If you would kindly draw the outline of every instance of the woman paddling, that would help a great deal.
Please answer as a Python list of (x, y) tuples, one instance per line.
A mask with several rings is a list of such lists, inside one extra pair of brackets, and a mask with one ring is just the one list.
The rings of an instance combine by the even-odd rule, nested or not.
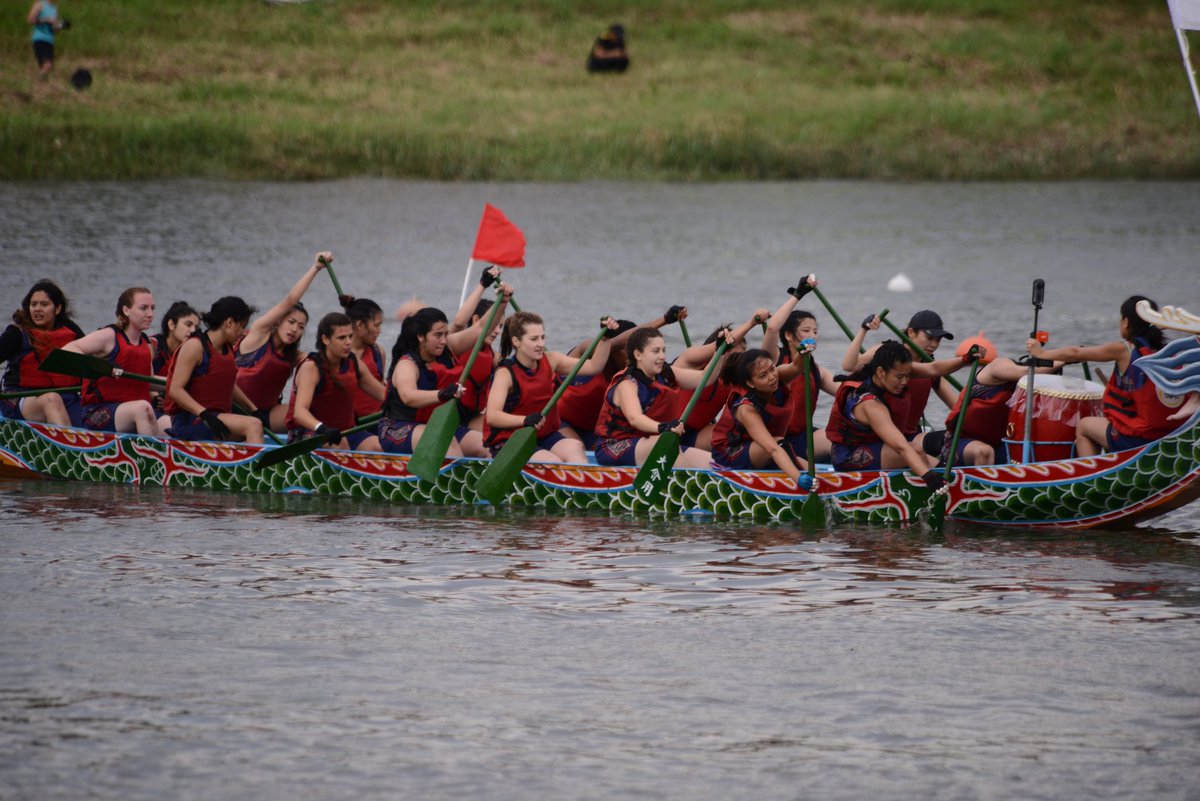
[[(491, 330), (487, 332), (470, 374), (459, 378), (465, 390), (458, 400), (460, 418), (467, 430), (460, 443), (465, 456), (486, 457), (492, 455), (484, 445), (483, 431), (487, 398), (497, 361), (493, 345), (503, 329), (503, 308), (497, 312)], [(486, 317), (495, 301), (488, 299), (479, 299), (473, 312), (464, 327), (476, 325)], [(470, 356), (470, 350), (456, 355), (456, 362), (462, 370)], [(506, 302), (507, 295), (502, 295), (502, 303)]]
[(381, 450), (379, 440), (373, 431), (361, 431), (343, 436), (342, 432), (356, 425), (355, 409), (357, 393), (362, 391), (381, 402), (386, 394), (384, 386), (353, 353), (353, 326), (350, 316), (333, 312), (320, 319), (317, 332), (317, 350), (307, 355), (297, 368), (287, 412), (288, 442), (295, 442), (319, 434), (326, 435), (329, 447), (371, 451)]
[(795, 454), (785, 441), (788, 424), (792, 417), (793, 405), (787, 382), (802, 372), (799, 363), (790, 363), (777, 367), (771, 353), (762, 349), (751, 349), (739, 355), (735, 363), (734, 380), (738, 389), (729, 399), (713, 435), (713, 462), (721, 466), (732, 469), (761, 469), (771, 462), (795, 481), (799, 480), (808, 466), (805, 460)]
[[(545, 349), (546, 335), (542, 318), (534, 313), (523, 311), (510, 317), (505, 323), (501, 348), (503, 358), (494, 373), (485, 411), (484, 444), (494, 456), (517, 429), (530, 425), (537, 431), (537, 449), (530, 460), (545, 462), (587, 463), (582, 441), (564, 435), (556, 407), (543, 418), (542, 411), (555, 391), (557, 377), (570, 373), (580, 359)], [(611, 337), (606, 336), (598, 344), (590, 358), (580, 368), (577, 375), (593, 375), (601, 372), (609, 356)], [(617, 322), (609, 316), (604, 322), (607, 331), (615, 336), (618, 330)]]
[(1026, 344), (1027, 351), (1035, 358), (1060, 360), (1070, 363), (1085, 361), (1114, 361), (1113, 369), (1106, 386), (1103, 399), (1104, 417), (1086, 417), (1080, 420), (1076, 429), (1076, 455), (1081, 456), (1097, 456), (1102, 448), (1112, 451), (1132, 449), (1164, 437), (1178, 427), (1180, 421), (1170, 419), (1184, 403), (1185, 397), (1163, 394), (1136, 363), (1140, 358), (1155, 353), (1166, 344), (1163, 332), (1140, 317), (1135, 309), (1138, 301), (1145, 300), (1157, 311), (1158, 305), (1142, 295), (1128, 297), (1121, 305), (1118, 328), (1121, 339), (1097, 346), (1076, 346), (1048, 349), (1035, 339), (1029, 339)]
[[(725, 352), (722, 365), (716, 371), (716, 379), (703, 389), (697, 402), (688, 418), (684, 421), (684, 432), (681, 438), (681, 446), (708, 451), (712, 449), (712, 439), (717, 420), (735, 386), (734, 369), (737, 359), (746, 349), (746, 336), (770, 316), (768, 310), (760, 307), (743, 323), (730, 331), (730, 326), (722, 326), (712, 331), (701, 345), (688, 348), (671, 364), (673, 370), (686, 368), (702, 370), (713, 357), (720, 341), (724, 341), (727, 331), (732, 338), (732, 343)], [(677, 395), (678, 413), (682, 414), (690, 399), (690, 393), (680, 391)], [(764, 342), (764, 348), (773, 336), (773, 332), (769, 330)]]
[(200, 314), (185, 301), (175, 301), (164, 314), (160, 333), (150, 336), (154, 347), (153, 370), (154, 375), (165, 376), (170, 359), (178, 348), (188, 339), (200, 325)]
[(168, 367), (167, 388), (164, 410), (170, 417), (169, 436), (186, 440), (244, 440), (250, 443), (263, 443), (263, 424), (258, 417), (233, 413), (233, 402), (249, 409), (255, 408), (236, 383), (235, 344), (242, 336), (254, 310), (239, 297), (227, 296), (216, 301), (202, 319), (206, 329), (196, 333), (176, 351)]
[[(684, 425), (676, 416), (679, 410), (677, 395), (679, 389), (695, 390), (704, 378), (703, 371), (687, 368), (674, 369), (667, 365), (665, 343), (660, 331), (652, 328), (639, 328), (632, 333), (626, 345), (629, 366), (615, 377), (608, 388), (596, 430), (599, 439), (595, 451), (596, 461), (605, 465), (637, 466), (643, 463), (652, 450), (660, 435), (670, 430), (682, 436)], [(706, 468), (712, 460), (708, 450), (691, 447), (683, 450), (676, 465), (682, 467)], [(733, 335), (726, 332), (726, 341), (732, 344)]]
[[(424, 432), (426, 423), (438, 405), (461, 397), (465, 388), (459, 382), (462, 367), (455, 362), (455, 354), (472, 349), (482, 322), (458, 332), (450, 333), (448, 319), (440, 309), (425, 307), (405, 318), (400, 333), (392, 350), (392, 361), (388, 376), (387, 389), (377, 435), (384, 451), (410, 455)], [(457, 458), (463, 455), (459, 442), (467, 433), (466, 427), (459, 427), (447, 452), (448, 457)]]
[[(52, 281), (43, 278), (31, 288), (12, 317), (13, 321), (0, 336), (0, 360), (8, 362), (0, 385), (5, 392), (46, 389), (78, 385), (78, 379), (68, 375), (42, 372), (38, 366), (49, 353), (82, 336), (83, 332), (70, 318), (69, 304), (64, 292)], [(78, 392), (61, 393), (49, 391), (43, 394), (17, 398), (0, 399), (0, 414), (10, 419), (49, 423), (62, 426), (79, 425), (82, 420), (82, 408)]]
[[(149, 290), (143, 287), (134, 287), (125, 290), (118, 299), (116, 310), (116, 323), (102, 328), (66, 345), (65, 350), (106, 359), (112, 366), (126, 372), (147, 375), (152, 374), (154, 351), (152, 341), (145, 333), (152, 326), (155, 312), (155, 301)], [(151, 400), (150, 383), (140, 380), (124, 378), (101, 377), (84, 380), (82, 396), (84, 407), (83, 426), (94, 430), (138, 433), (149, 436), (163, 436)]]
[(833, 465), (837, 471), (864, 471), (908, 467), (932, 489), (939, 489), (944, 482), (932, 468), (937, 460), (915, 449), (900, 429), (901, 416), (898, 403), (909, 382), (913, 366), (911, 351), (899, 342), (887, 341), (875, 348), (870, 362), (844, 381), (838, 391), (826, 431), (832, 446)]
[[(351, 296), (341, 296), (341, 301), (347, 317), (351, 320), (352, 330), (351, 352), (382, 387), (385, 366), (383, 352), (377, 343), (382, 330), (383, 312), (379, 304), (369, 298), (355, 298)], [(362, 385), (355, 388), (354, 414), (358, 419), (380, 412), (382, 405), (382, 397), (377, 399)]]
[(301, 359), (300, 342), (310, 318), (301, 300), (318, 273), (333, 260), (333, 254), (327, 251), (315, 255), (314, 262), (281, 300), (250, 325), (236, 346), (237, 385), (250, 401), (249, 407), (268, 430), (280, 432), (286, 430), (287, 407), (282, 403), (282, 392), (295, 367)]

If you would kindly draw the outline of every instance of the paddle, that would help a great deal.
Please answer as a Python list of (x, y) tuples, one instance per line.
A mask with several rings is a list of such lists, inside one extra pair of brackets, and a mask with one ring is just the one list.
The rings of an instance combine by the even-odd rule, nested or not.
[(802, 356), (803, 364), (805, 407), (805, 418), (808, 472), (812, 485), (800, 510), (800, 520), (803, 525), (811, 527), (822, 527), (826, 521), (825, 509), (817, 491), (816, 478), (815, 441), (813, 422), (813, 411), (812, 394), (809, 389), (811, 377), (812, 356), (810, 351)]
[(936, 532), (941, 532), (945, 518), (949, 488), (952, 477), (952, 470), (957, 451), (957, 447), (966, 417), (979, 363), (979, 352), (977, 346), (972, 346), (970, 354), (972, 361), (965, 389), (963, 390), (962, 401), (952, 437), (943, 475), (945, 485), (933, 496), (929, 509), (929, 523)]
[[(451, 399), (437, 406), (431, 415), (408, 463), (409, 472), (428, 482), (436, 481), (451, 442), (461, 422), (458, 404)], [(477, 357), (490, 330), (501, 304), (498, 298), (491, 306), (461, 374), (464, 383), (470, 374)]]
[(683, 319), (679, 319), (678, 322), (679, 327), (684, 343), (685, 347), (689, 348), (693, 345), (685, 322)]
[(40, 370), (85, 378), (124, 378), (141, 381), (165, 387), (166, 380), (158, 376), (134, 374), (115, 367), (105, 359), (62, 349), (57, 349), (50, 352), (40, 365)]
[[(55, 372), (85, 378), (123, 378), (141, 381), (160, 386), (166, 386), (166, 379), (161, 377), (131, 373), (112, 366), (108, 361), (102, 358), (60, 349), (56, 349), (49, 354), (41, 364), (42, 371)], [(283, 443), (280, 439), (264, 425), (264, 434), (277, 443)], [(238, 413), (245, 413), (242, 409)]]
[[(895, 334), (912, 350), (925, 362), (934, 362), (935, 358), (918, 345), (890, 320), (884, 318), (882, 322)], [(956, 389), (961, 391), (963, 387), (950, 374), (943, 377), (948, 383)]]
[[(854, 341), (854, 335), (844, 321), (833, 308), (821, 290), (816, 286), (812, 286), (811, 290), (817, 297), (832, 317), (837, 323), (850, 341)], [(860, 345), (860, 353), (866, 351)]]
[[(525, 426), (516, 431), (503, 446), (490, 465), (486, 468), (475, 486), (478, 495), (496, 505), (506, 496), (509, 489), (536, 450), (537, 444), (536, 428)], [(569, 387), (584, 363), (588, 361), (607, 329), (603, 324), (600, 330), (541, 411), (543, 417), (549, 414), (565, 391)]]
[[(254, 470), (259, 471), (274, 465), (314, 451), (328, 444), (329, 438), (328, 434), (315, 434), (314, 436), (270, 450), (264, 450), (252, 464)], [(363, 418), (361, 423), (340, 433), (344, 436), (366, 430), (374, 426), (382, 414), (376, 413)]]
[[(661, 433), (636, 476), (634, 483), (635, 491), (643, 501), (652, 505), (658, 502), (668, 481), (670, 471), (680, 454), (681, 436), (672, 430)], [(706, 369), (699, 384), (692, 394), (681, 416), (681, 421), (687, 420), (707, 385), (712, 374), (728, 346), (728, 342), (722, 339)]]
[[(1029, 463), (1032, 459), (1032, 435), (1034, 396), (1034, 382), (1037, 359), (1030, 357), (1027, 377), (1026, 390), (1026, 404), (1022, 456), (1022, 463)], [(1044, 280), (1039, 278), (1033, 281), (1032, 290), (1032, 304), (1035, 310), (1033, 330), (1030, 335), (1033, 339), (1038, 337), (1038, 317), (1044, 301)]]
[(0, 392), (0, 399), (11, 399), (36, 396), (53, 392), (64, 393), (70, 393), (81, 392), (82, 386), (51, 387), (5, 392)]
[(341, 286), (332, 267), (331, 261), (327, 260), (324, 258), (319, 258), (320, 262), (324, 265), (327, 272), (331, 280), (334, 289), (340, 300), (345, 295)]

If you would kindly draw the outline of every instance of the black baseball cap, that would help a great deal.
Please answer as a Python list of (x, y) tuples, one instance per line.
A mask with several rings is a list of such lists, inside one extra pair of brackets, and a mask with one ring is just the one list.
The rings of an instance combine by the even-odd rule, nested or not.
[(938, 338), (953, 339), (953, 335), (944, 329), (942, 320), (938, 314), (931, 310), (922, 310), (913, 315), (907, 327), (913, 330), (922, 330), (932, 337)]

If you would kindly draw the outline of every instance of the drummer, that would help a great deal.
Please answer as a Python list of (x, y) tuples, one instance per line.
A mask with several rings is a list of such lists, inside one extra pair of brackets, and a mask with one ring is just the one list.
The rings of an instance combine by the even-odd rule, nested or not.
[(1157, 303), (1143, 296), (1135, 295), (1121, 303), (1118, 329), (1121, 339), (1095, 346), (1074, 346), (1046, 349), (1035, 338), (1027, 339), (1026, 350), (1035, 358), (1060, 360), (1070, 363), (1085, 361), (1114, 361), (1104, 394), (1104, 417), (1083, 417), (1077, 426), (1075, 449), (1078, 456), (1096, 456), (1103, 448), (1111, 452), (1139, 447), (1167, 435), (1178, 426), (1179, 421), (1170, 419), (1184, 403), (1184, 397), (1162, 394), (1137, 364), (1137, 359), (1159, 351), (1166, 343), (1163, 331), (1140, 318), (1136, 311), (1137, 302), (1147, 300), (1156, 311)]

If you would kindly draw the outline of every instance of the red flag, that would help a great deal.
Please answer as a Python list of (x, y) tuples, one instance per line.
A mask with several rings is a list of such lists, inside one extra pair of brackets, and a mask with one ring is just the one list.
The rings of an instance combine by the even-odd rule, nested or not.
[(523, 233), (507, 219), (501, 210), (489, 204), (485, 206), (471, 259), (488, 262), (502, 267), (517, 268), (524, 266), (525, 239)]

